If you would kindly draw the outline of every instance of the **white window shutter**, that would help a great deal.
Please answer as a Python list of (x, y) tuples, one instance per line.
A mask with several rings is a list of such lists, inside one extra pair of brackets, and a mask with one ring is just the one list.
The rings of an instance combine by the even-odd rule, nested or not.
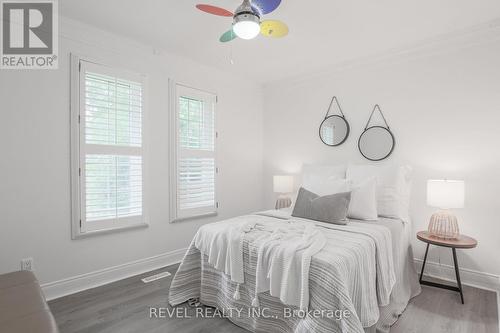
[(177, 85), (176, 125), (177, 138), (176, 147), (176, 173), (175, 177), (176, 187), (175, 200), (176, 218), (181, 219), (216, 213), (217, 209), (216, 186), (217, 173), (216, 158), (215, 102), (215, 96), (198, 90)]
[(85, 97), (85, 144), (108, 145), (126, 146), (133, 147), (141, 147), (142, 143), (142, 84), (120, 79), (106, 75), (99, 74), (86, 70), (87, 66), (85, 66)]
[(215, 162), (214, 158), (185, 157), (187, 158), (180, 158), (179, 163), (178, 195), (179, 201), (179, 207), (181, 211), (206, 207), (215, 207)]
[(80, 170), (81, 208), (82, 232), (96, 231), (130, 226), (143, 223), (143, 137), (143, 78), (139, 75), (117, 70), (81, 60), (80, 73)]

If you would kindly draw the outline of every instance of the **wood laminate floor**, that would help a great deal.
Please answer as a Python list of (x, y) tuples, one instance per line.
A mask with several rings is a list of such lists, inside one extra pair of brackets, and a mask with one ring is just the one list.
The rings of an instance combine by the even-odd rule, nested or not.
[[(173, 265), (160, 270), (133, 277), (51, 301), (49, 304), (62, 333), (88, 333), (92, 332), (115, 333), (139, 332), (143, 333), (158, 332), (191, 333), (205, 332), (232, 333), (247, 332), (223, 318), (195, 318), (194, 309), (184, 304), (177, 311), (181, 316), (185, 312), (193, 318), (150, 319), (150, 307), (163, 307), (171, 310), (167, 300), (170, 283), (178, 265)], [(407, 333), (426, 332), (439, 333), (443, 332), (464, 333), (499, 333), (498, 322), (497, 297), (496, 293), (465, 286), (464, 292), (466, 305), (461, 305), (458, 293), (424, 286), (422, 293), (411, 301), (406, 310), (393, 327), (391, 333)], [(161, 271), (169, 271), (173, 276), (145, 284), (140, 279)]]

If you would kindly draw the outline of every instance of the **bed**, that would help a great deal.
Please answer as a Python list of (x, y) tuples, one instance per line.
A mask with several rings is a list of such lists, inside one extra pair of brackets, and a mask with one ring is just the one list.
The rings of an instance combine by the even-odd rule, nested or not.
[[(203, 226), (198, 232), (204, 234), (217, 233), (238, 223), (256, 221), (264, 225), (284, 221), (288, 223), (313, 223), (326, 237), (326, 245), (311, 257), (308, 284), (308, 306), (307, 311), (285, 304), (278, 298), (267, 292), (259, 294), (259, 307), (251, 306), (256, 293), (256, 271), (259, 243), (259, 233), (249, 233), (243, 239), (243, 259), (244, 283), (238, 286), (229, 276), (209, 263), (209, 258), (198, 249), (194, 239), (188, 249), (170, 286), (169, 303), (175, 306), (194, 298), (199, 299), (201, 303), (230, 314), (227, 318), (239, 326), (253, 332), (389, 332), (391, 327), (405, 309), (410, 299), (421, 292), (413, 262), (413, 255), (410, 243), (411, 223), (407, 220), (379, 217), (375, 222), (350, 219), (346, 225), (334, 225), (291, 216), (291, 210), (273, 210), (243, 216)], [(233, 297), (237, 291), (238, 298)]]
[[(244, 261), (245, 282), (240, 289), (241, 298), (237, 301), (233, 297), (236, 286), (227, 275), (213, 268), (208, 262), (207, 257), (202, 255), (193, 242), (186, 253), (173, 280), (170, 288), (169, 301), (172, 307), (193, 298), (198, 298), (202, 304), (220, 309), (228, 313), (240, 308), (242, 315), (228, 317), (232, 322), (252, 332), (389, 332), (391, 326), (405, 309), (410, 299), (420, 293), (420, 288), (412, 260), (413, 256), (409, 240), (410, 232), (410, 224), (396, 219), (381, 218), (377, 221), (366, 221), (351, 220), (348, 226), (338, 226), (337, 230), (328, 229), (328, 245), (312, 258), (310, 270), (310, 311), (319, 310), (328, 310), (349, 311), (349, 317), (338, 320), (340, 312), (316, 314), (305, 316), (301, 313), (291, 316), (290, 311), (280, 300), (265, 293), (260, 295), (260, 309), (266, 309), (267, 313), (254, 313), (251, 305), (255, 287), (256, 256), (257, 248), (252, 243), (252, 239), (244, 240)], [(389, 304), (380, 307), (377, 293), (376, 278), (372, 276), (366, 283), (359, 282), (370, 269), (359, 267), (361, 254), (372, 245), (368, 236), (344, 230), (354, 226), (368, 233), (374, 233), (383, 228), (390, 232), (392, 247), (392, 255), (394, 263), (395, 283), (390, 294)], [(272, 219), (297, 219), (282, 211), (270, 211), (236, 218), (239, 219), (265, 218)], [(230, 219), (219, 223), (234, 223), (235, 219)], [(348, 234), (352, 239), (344, 241)]]

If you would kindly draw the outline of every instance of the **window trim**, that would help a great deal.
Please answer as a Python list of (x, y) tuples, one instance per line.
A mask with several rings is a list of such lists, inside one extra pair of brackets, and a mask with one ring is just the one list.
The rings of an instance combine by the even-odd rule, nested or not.
[[(75, 54), (71, 54), (70, 65), (70, 103), (71, 117), (70, 121), (71, 133), (70, 144), (71, 150), (70, 154), (71, 176), (71, 238), (74, 239), (86, 238), (91, 236), (107, 234), (122, 231), (149, 227), (148, 192), (148, 143), (146, 130), (148, 93), (147, 78), (145, 75), (133, 73), (129, 70), (123, 69), (117, 66), (112, 66), (104, 62), (81, 56)], [(81, 84), (80, 65), (81, 61), (110, 68), (110, 71), (118, 71), (125, 74), (125, 79), (129, 78), (126, 73), (136, 76), (140, 75), (143, 88), (142, 117), (142, 144), (141, 148), (142, 152), (142, 202), (143, 202), (141, 222), (120, 226), (88, 231), (83, 231), (81, 221), (82, 211), (80, 175), (81, 165), (80, 147), (82, 131), (80, 131), (80, 118), (81, 108), (80, 93)]]
[[(169, 219), (170, 223), (174, 223), (179, 222), (209, 217), (213, 217), (218, 215), (220, 206), (219, 197), (219, 186), (220, 170), (218, 166), (218, 144), (219, 134), (217, 129), (218, 119), (217, 105), (218, 99), (217, 94), (209, 91), (197, 88), (184, 84), (178, 82), (169, 78), (169, 124), (170, 122), (169, 131), (169, 187), (170, 191), (169, 206)], [(215, 136), (214, 149), (215, 165), (216, 169), (215, 178), (215, 210), (212, 212), (203, 213), (186, 216), (179, 216), (178, 212), (177, 191), (178, 151), (179, 140), (178, 131), (178, 115), (179, 111), (178, 92), (177, 87), (180, 87), (197, 91), (201, 94), (208, 94), (213, 95), (215, 109), (214, 122)]]

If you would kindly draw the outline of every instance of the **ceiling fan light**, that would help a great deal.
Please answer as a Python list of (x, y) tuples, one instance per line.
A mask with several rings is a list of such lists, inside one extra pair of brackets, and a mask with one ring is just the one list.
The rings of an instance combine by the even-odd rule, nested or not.
[(244, 21), (236, 23), (233, 27), (233, 30), (238, 37), (242, 39), (249, 40), (254, 38), (258, 35), (260, 31), (260, 27), (257, 23), (250, 21)]
[(233, 29), (234, 32), (239, 38), (247, 40), (255, 38), (260, 32), (260, 20), (258, 16), (251, 14), (242, 14), (238, 15), (234, 18)]

